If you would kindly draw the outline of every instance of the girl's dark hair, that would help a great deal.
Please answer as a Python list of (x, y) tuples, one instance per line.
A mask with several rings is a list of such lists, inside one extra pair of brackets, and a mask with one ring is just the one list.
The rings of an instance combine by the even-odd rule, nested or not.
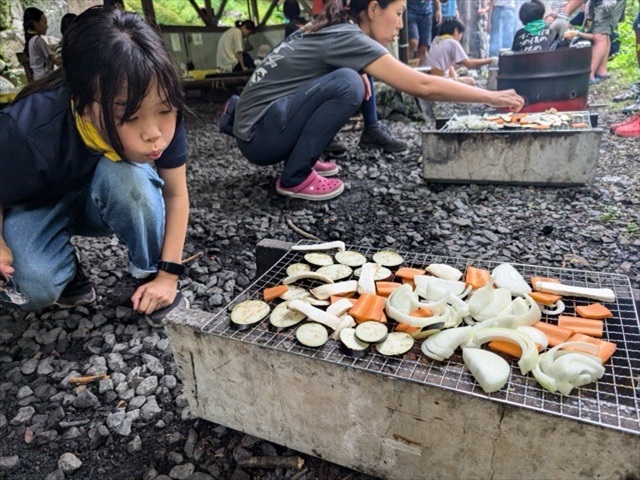
[(77, 15), (72, 13), (68, 13), (63, 16), (61, 20), (60, 29), (61, 35), (64, 35), (66, 31), (74, 20), (77, 18)]
[(455, 30), (458, 30), (459, 33), (463, 33), (465, 31), (465, 27), (463, 23), (458, 20), (454, 18), (448, 18), (443, 20), (440, 26), (439, 25), (438, 35), (453, 35)]
[(33, 29), (33, 22), (37, 22), (41, 19), (44, 14), (44, 12), (34, 7), (30, 7), (25, 9), (23, 16), (23, 25), (25, 37), (25, 42), (24, 53), (28, 54), (29, 47), (29, 43), (32, 38), (38, 34), (28, 32)]
[(256, 27), (255, 23), (251, 20), (247, 20), (241, 21), (239, 20), (235, 22), (235, 27), (238, 28), (244, 27), (252, 33), (256, 31)]
[(321, 13), (311, 22), (301, 28), (304, 32), (309, 33), (316, 32), (326, 27), (336, 24), (344, 23), (350, 21), (360, 22), (360, 14), (366, 11), (371, 2), (376, 1), (383, 10), (396, 0), (350, 0), (327, 0)]
[[(118, 10), (112, 7), (97, 6), (88, 9), (75, 19), (63, 37), (62, 48), (63, 68), (26, 86), (17, 97), (15, 102), (29, 94), (68, 85), (77, 112), (82, 113), (96, 101), (101, 107), (100, 125), (96, 125), (106, 138), (107, 143), (124, 159), (124, 150), (116, 130), (116, 124), (121, 125), (134, 115), (154, 82), (167, 105), (176, 108), (181, 117), (185, 109), (178, 71), (159, 33), (150, 26), (137, 14)], [(126, 93), (126, 104), (124, 114), (121, 118), (114, 118), (114, 102), (120, 93)]]
[(546, 8), (539, 0), (532, 0), (521, 5), (519, 13), (519, 18), (523, 25), (525, 25), (533, 21), (543, 19)]

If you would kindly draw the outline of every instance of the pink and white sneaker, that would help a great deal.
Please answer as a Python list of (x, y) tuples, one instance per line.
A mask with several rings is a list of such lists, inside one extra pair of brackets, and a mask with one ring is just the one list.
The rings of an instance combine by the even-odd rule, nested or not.
[(314, 165), (313, 168), (318, 174), (325, 177), (329, 177), (337, 175), (339, 172), (340, 168), (335, 162), (325, 161), (318, 159)]
[(342, 181), (338, 179), (328, 179), (323, 177), (313, 169), (308, 177), (298, 185), (290, 188), (281, 186), (279, 178), (276, 183), (276, 191), (281, 195), (313, 201), (321, 201), (331, 199), (340, 195), (344, 189), (344, 185)]

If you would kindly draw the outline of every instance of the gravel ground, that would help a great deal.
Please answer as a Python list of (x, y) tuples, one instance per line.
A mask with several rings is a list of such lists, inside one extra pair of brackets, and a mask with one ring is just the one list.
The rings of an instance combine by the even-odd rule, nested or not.
[[(230, 138), (216, 133), (221, 103), (208, 100), (192, 103), (196, 116), (187, 120), (190, 143), (189, 178), (192, 208), (185, 255), (203, 252), (180, 285), (194, 307), (216, 313), (249, 284), (256, 271), (254, 247), (264, 237), (296, 242), (302, 237), (287, 225), (287, 218), (299, 228), (324, 240), (340, 239), (348, 243), (447, 255), (621, 273), (628, 276), (637, 294), (640, 283), (640, 172), (637, 139), (623, 139), (604, 133), (596, 181), (583, 187), (557, 188), (428, 184), (421, 178), (419, 125), (392, 122), (391, 129), (409, 140), (411, 150), (395, 156), (361, 151), (356, 147), (359, 131), (344, 132), (343, 137), (352, 147), (340, 160), (346, 192), (330, 202), (313, 203), (279, 197), (273, 187), (280, 167), (257, 168), (244, 160)], [(125, 304), (134, 284), (126, 269), (124, 248), (113, 238), (77, 238), (76, 243), (83, 264), (95, 284), (101, 299), (94, 307), (31, 313), (5, 309), (0, 311), (0, 477), (10, 479), (202, 479), (366, 479), (370, 477), (191, 416), (164, 330), (153, 330)], [(246, 467), (247, 458), (262, 457), (301, 457), (305, 463), (301, 470), (284, 466), (260, 469)], [(591, 103), (604, 104), (623, 87), (609, 81), (597, 87)], [(597, 109), (603, 129), (623, 118), (616, 104)], [(72, 376), (105, 374), (109, 377), (79, 387), (69, 381)]]

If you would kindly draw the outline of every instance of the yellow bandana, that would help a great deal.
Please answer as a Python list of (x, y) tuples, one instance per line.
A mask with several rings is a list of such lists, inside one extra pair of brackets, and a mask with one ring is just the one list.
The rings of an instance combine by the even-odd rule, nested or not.
[(72, 110), (74, 113), (74, 117), (77, 130), (86, 146), (92, 150), (102, 153), (104, 156), (113, 161), (119, 161), (122, 159), (102, 137), (94, 125), (90, 122), (86, 120), (76, 112), (72, 101)]

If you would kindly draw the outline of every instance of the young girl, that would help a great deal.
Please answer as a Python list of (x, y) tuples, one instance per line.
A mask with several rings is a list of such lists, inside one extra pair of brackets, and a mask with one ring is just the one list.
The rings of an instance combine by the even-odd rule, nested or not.
[(33, 79), (36, 80), (53, 71), (54, 65), (60, 66), (61, 62), (41, 36), (47, 33), (48, 28), (47, 17), (42, 11), (34, 7), (30, 7), (24, 10), (23, 21), (23, 25), (25, 33), (25, 52), (29, 58), (29, 65), (33, 72)]
[(216, 63), (217, 67), (226, 72), (246, 71), (255, 68), (255, 64), (250, 55), (245, 52), (244, 40), (256, 31), (256, 26), (254, 22), (250, 20), (240, 21), (239, 19), (235, 24), (235, 28), (228, 29), (220, 38), (217, 48)]
[(0, 111), (0, 239), (0, 273), (12, 275), (15, 283), (29, 301), (24, 308), (39, 309), (54, 303), (66, 308), (93, 301), (95, 293), (80, 269), (70, 239), (72, 235), (103, 236), (114, 234), (127, 246), (131, 273), (142, 282), (131, 297), (134, 310), (149, 315), (150, 320), (160, 320), (167, 309), (185, 303), (177, 288), (189, 210), (186, 180), (186, 142), (182, 117), (184, 109), (178, 74), (160, 36), (137, 15), (110, 7), (93, 7), (77, 17), (64, 35), (62, 51), (64, 68), (26, 87), (12, 105)]
[(255, 71), (236, 105), (233, 130), (239, 149), (255, 165), (270, 165), (285, 160), (282, 176), (275, 185), (281, 195), (310, 200), (326, 200), (337, 196), (345, 189), (342, 181), (323, 177), (336, 173), (337, 167), (330, 162), (317, 162), (320, 156), (338, 131), (371, 95), (371, 86), (365, 73), (403, 92), (430, 100), (485, 103), (518, 111), (523, 106), (523, 99), (513, 91), (487, 91), (416, 71), (392, 57), (385, 47), (401, 30), (405, 0), (351, 0), (348, 10), (344, 8), (342, 0), (329, 0), (321, 14), (312, 22), (276, 46)]

